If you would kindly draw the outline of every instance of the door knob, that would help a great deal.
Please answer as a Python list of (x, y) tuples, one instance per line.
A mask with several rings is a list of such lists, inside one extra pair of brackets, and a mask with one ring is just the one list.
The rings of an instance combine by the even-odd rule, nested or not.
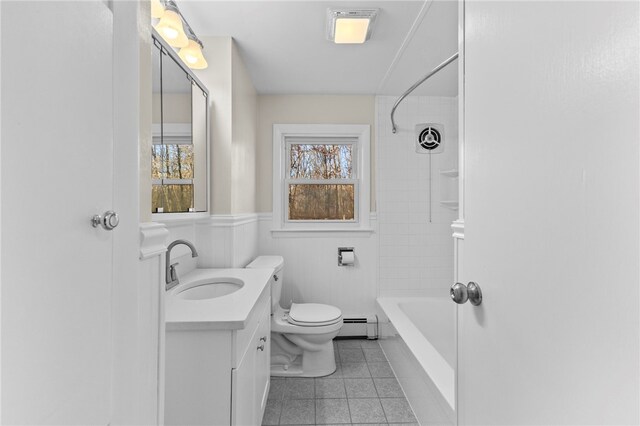
[(94, 215), (91, 220), (92, 225), (94, 228), (100, 225), (106, 230), (112, 230), (119, 225), (119, 218), (118, 214), (113, 211), (109, 210), (109, 211), (105, 212), (103, 216), (98, 215)]
[(472, 305), (477, 306), (481, 304), (482, 302), (482, 293), (480, 288), (478, 284), (474, 282), (469, 282), (467, 285), (468, 295), (469, 301)]
[(467, 302), (468, 298), (468, 290), (466, 286), (462, 283), (456, 283), (450, 287), (450, 296), (453, 301), (458, 304), (463, 304)]
[(458, 304), (464, 304), (468, 300), (472, 305), (477, 306), (482, 303), (482, 293), (480, 288), (478, 284), (474, 282), (469, 282), (466, 286), (461, 283), (456, 283), (450, 287), (450, 296), (453, 301)]

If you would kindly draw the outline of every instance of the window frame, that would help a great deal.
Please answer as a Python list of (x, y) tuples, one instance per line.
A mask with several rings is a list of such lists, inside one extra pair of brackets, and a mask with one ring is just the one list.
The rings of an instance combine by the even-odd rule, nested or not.
[[(175, 62), (186, 74), (192, 85), (192, 115), (193, 115), (193, 87), (198, 88), (205, 101), (205, 109), (203, 117), (205, 147), (204, 158), (204, 163), (206, 167), (203, 178), (205, 189), (204, 210), (189, 212), (160, 213), (151, 211), (151, 220), (161, 222), (179, 221), (205, 218), (211, 216), (212, 206), (211, 188), (212, 164), (211, 160), (213, 148), (211, 139), (210, 100), (209, 90), (187, 65), (181, 59), (173, 48), (152, 28), (151, 40), (154, 48), (159, 50), (160, 56), (167, 55), (172, 58)], [(152, 124), (152, 144), (156, 143), (155, 137), (166, 138), (179, 138), (183, 136), (185, 130), (181, 130), (181, 126), (186, 125), (191, 126), (190, 133), (192, 139), (194, 132), (194, 120), (193, 116), (190, 123), (162, 123)], [(159, 181), (152, 178), (149, 188), (148, 197), (152, 196), (153, 185)], [(194, 195), (197, 183), (196, 179), (200, 182), (200, 177), (194, 176), (191, 182), (194, 186)]]
[[(189, 123), (164, 123), (163, 125), (157, 124), (152, 124), (152, 145), (193, 145), (191, 134), (193, 126)], [(157, 179), (151, 178), (152, 187), (158, 185), (162, 186), (167, 185), (194, 185), (195, 178), (185, 179), (167, 179), (165, 178)], [(167, 214), (200, 213), (204, 212), (190, 211), (188, 212), (172, 212), (162, 213), (152, 212), (152, 214), (167, 215)]]
[[(273, 124), (273, 223), (272, 234), (296, 232), (318, 233), (327, 232), (372, 232), (369, 221), (370, 209), (370, 125), (298, 124)], [(297, 183), (306, 184), (354, 184), (354, 219), (345, 221), (341, 220), (289, 220), (288, 185)], [(323, 179), (319, 180), (307, 179), (290, 179), (290, 170), (289, 147), (293, 144), (304, 144), (312, 145), (329, 144), (343, 145), (352, 143), (352, 179)]]

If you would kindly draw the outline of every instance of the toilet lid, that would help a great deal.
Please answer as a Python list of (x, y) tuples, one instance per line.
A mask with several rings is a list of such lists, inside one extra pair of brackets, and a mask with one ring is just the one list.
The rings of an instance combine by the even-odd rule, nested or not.
[(342, 314), (340, 310), (336, 307), (328, 305), (311, 303), (299, 304), (293, 303), (289, 312), (288, 322), (297, 325), (317, 326), (322, 325), (332, 324), (341, 319)]

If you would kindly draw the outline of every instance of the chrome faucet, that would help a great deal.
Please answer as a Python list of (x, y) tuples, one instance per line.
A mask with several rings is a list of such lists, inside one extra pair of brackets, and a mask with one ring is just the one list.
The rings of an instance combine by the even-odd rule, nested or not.
[(171, 252), (174, 247), (181, 244), (188, 246), (190, 248), (193, 258), (197, 257), (198, 255), (197, 251), (194, 245), (190, 242), (186, 240), (175, 240), (167, 246), (166, 259), (166, 292), (179, 284), (179, 279), (176, 271), (175, 266), (179, 264), (178, 262), (171, 264), (170, 259)]

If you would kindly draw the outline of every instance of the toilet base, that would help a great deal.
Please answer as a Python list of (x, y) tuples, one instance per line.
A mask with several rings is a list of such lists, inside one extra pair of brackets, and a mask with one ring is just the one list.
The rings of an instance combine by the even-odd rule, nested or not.
[[(314, 351), (304, 351), (293, 359), (289, 364), (279, 363), (271, 365), (271, 376), (280, 377), (321, 377), (330, 375), (336, 371), (336, 367), (333, 343), (331, 340), (322, 345), (322, 349)], [(274, 356), (273, 351), (280, 349), (277, 345), (272, 345), (272, 359), (281, 359), (283, 357)]]

